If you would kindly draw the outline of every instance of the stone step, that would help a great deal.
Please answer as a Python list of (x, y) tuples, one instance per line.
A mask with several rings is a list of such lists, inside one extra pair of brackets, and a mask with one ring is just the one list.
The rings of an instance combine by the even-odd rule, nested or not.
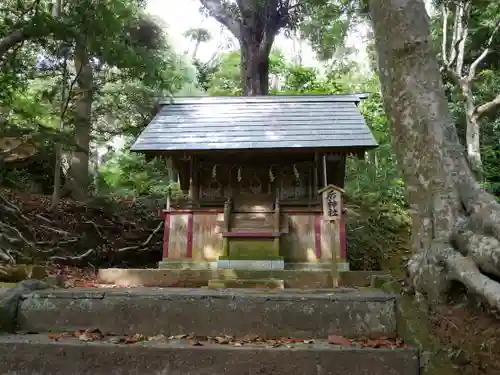
[(224, 289), (217, 290), (206, 288), (191, 289), (179, 288), (85, 289), (42, 289), (23, 296), (18, 309), (18, 320), (19, 330), (27, 332), (74, 331), (79, 329), (98, 328), (105, 332), (118, 334), (173, 335), (184, 333), (194, 333), (202, 336), (255, 334), (264, 337), (298, 337), (302, 338), (323, 337), (334, 334), (350, 337), (377, 335), (392, 337), (396, 334), (395, 296), (379, 291), (348, 289), (310, 291), (292, 290)]
[(113, 374), (128, 375), (224, 375), (261, 374), (286, 375), (292, 374), (309, 375), (419, 375), (419, 359), (416, 351), (411, 349), (363, 349), (319, 343), (294, 346), (294, 348), (270, 348), (247, 345), (239, 346), (210, 344), (201, 346), (194, 346), (181, 342), (164, 342), (150, 341), (133, 344), (116, 344), (102, 341), (82, 342), (74, 338), (64, 338), (58, 341), (50, 340), (46, 334), (38, 335), (18, 335), (0, 336), (0, 350), (2, 357), (0, 364), (0, 373), (14, 375), (32, 375), (36, 374), (51, 375), (69, 374), (74, 375), (109, 375)]
[(214, 280), (209, 280), (208, 285), (209, 288), (259, 288), (280, 289), (284, 289), (284, 281), (276, 279), (212, 279)]

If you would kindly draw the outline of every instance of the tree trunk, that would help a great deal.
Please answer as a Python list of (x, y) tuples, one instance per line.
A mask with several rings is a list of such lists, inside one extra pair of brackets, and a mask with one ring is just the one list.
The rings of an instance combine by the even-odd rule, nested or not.
[(466, 135), (467, 155), (469, 163), (472, 169), (475, 173), (479, 180), (482, 178), (482, 160), (480, 152), (480, 127), (478, 119), (473, 115), (467, 114), (466, 121)]
[(262, 42), (252, 40), (248, 42), (240, 41), (241, 61), (241, 67), (242, 87), (243, 95), (247, 96), (262, 95), (267, 95), (269, 91), (269, 57), (270, 49), (261, 47)]
[(480, 125), (479, 120), (476, 114), (476, 107), (474, 103), (472, 88), (473, 83), (472, 80), (462, 79), (460, 86), (463, 96), (466, 119), (466, 141), (465, 139), (467, 154), (467, 159), (472, 170), (478, 179), (482, 179), (482, 160), (480, 152)]
[(92, 67), (85, 47), (81, 46), (77, 46), (75, 53), (74, 63), (77, 74), (77, 91), (75, 103), (75, 141), (77, 149), (71, 152), (69, 160), (69, 168), (67, 174), (67, 183), (66, 187), (74, 199), (82, 201), (86, 199), (88, 195), (89, 181), (89, 158), (91, 123), (91, 116), (93, 96), (93, 76)]
[(500, 308), (500, 285), (481, 272), (500, 273), (500, 266), (496, 260), (500, 258), (500, 206), (493, 197), (480, 188), (468, 165), (448, 108), (437, 61), (429, 33), (429, 19), (422, 0), (370, 0), (370, 13), (373, 24), (384, 103), (391, 125), (393, 143), (402, 169), (412, 216), (413, 255), (408, 265), (410, 280), (415, 290), (431, 299), (440, 298), (450, 285), (448, 281), (453, 280), (461, 282), (471, 292), (481, 295), (496, 308)]
[(195, 60), (197, 56), (198, 50), (201, 43), (201, 40), (199, 39), (197, 39), (195, 45), (194, 49), (192, 53), (192, 60)]
[(239, 42), (241, 54), (241, 80), (242, 92), (244, 96), (267, 95), (269, 90), (269, 57), (272, 45), (276, 36), (282, 28), (288, 24), (290, 17), (289, 13), (291, 6), (289, 2), (279, 2), (275, 0), (253, 1), (237, 1), (237, 11), (227, 6), (227, 2), (220, 0), (200, 0), (202, 5), (207, 9), (214, 18), (228, 29)]

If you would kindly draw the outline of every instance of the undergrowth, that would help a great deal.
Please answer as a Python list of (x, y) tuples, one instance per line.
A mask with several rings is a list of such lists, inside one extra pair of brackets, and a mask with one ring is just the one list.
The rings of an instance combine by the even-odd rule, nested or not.
[(410, 251), (410, 219), (405, 209), (398, 205), (385, 202), (370, 201), (359, 197), (346, 197), (346, 209), (347, 254), (351, 270), (383, 270), (388, 269), (392, 270), (401, 268), (401, 264), (391, 264), (396, 260), (405, 259)]

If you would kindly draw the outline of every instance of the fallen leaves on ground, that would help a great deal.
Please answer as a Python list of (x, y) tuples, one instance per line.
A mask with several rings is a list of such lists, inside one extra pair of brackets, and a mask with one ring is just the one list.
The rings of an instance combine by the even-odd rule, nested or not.
[(356, 340), (362, 347), (367, 348), (407, 348), (408, 346), (402, 340), (398, 338), (394, 339), (390, 339), (385, 337), (381, 337), (377, 339), (361, 338)]
[(89, 341), (93, 341), (102, 340), (104, 337), (103, 333), (98, 329), (85, 329), (87, 330), (83, 330), (77, 331), (75, 332), (75, 336), (81, 341), (87, 342)]
[[(147, 336), (139, 333), (126, 336), (105, 335), (98, 329), (88, 329), (70, 333), (48, 334), (50, 340), (58, 341), (65, 337), (75, 337), (84, 342), (104, 340), (112, 344), (134, 344), (147, 341), (168, 342), (173, 342), (178, 341), (185, 342), (192, 346), (205, 346), (206, 344), (229, 345), (236, 347), (241, 347), (246, 345), (261, 346), (268, 348), (276, 348), (281, 347), (288, 348), (292, 348), (298, 345), (307, 345), (315, 344), (317, 340), (291, 337), (271, 338), (263, 338), (253, 334), (249, 334), (239, 337), (229, 335), (207, 336), (203, 336), (185, 333), (176, 335), (166, 336), (162, 334), (151, 336)], [(364, 348), (405, 348), (408, 346), (399, 338), (394, 339), (385, 337), (374, 338), (362, 337), (354, 339), (350, 339), (337, 335), (330, 335), (326, 341), (329, 345), (347, 345)], [(325, 342), (325, 340), (318, 340), (318, 342)]]
[(50, 276), (59, 276), (63, 278), (64, 282), (64, 286), (69, 288), (74, 287), (92, 288), (99, 287), (99, 285), (97, 282), (97, 277), (95, 269), (89, 268), (84, 268), (61, 265), (47, 265), (46, 268), (47, 274)]
[(328, 335), (328, 344), (333, 345), (351, 345), (358, 346), (364, 348), (407, 348), (407, 344), (406, 344), (399, 338), (391, 339), (387, 337), (370, 338), (368, 337), (361, 337), (354, 339), (349, 339), (342, 336), (336, 335)]
[(329, 335), (328, 338), (328, 343), (332, 345), (351, 345), (352, 343), (352, 341), (342, 336), (334, 335)]
[(72, 266), (52, 264), (45, 266), (46, 270), (48, 276), (56, 276), (62, 278), (64, 287), (68, 288), (128, 288), (139, 287), (140, 285), (121, 286), (109, 284), (99, 284), (97, 278), (97, 273), (95, 269), (90, 267), (84, 268)]

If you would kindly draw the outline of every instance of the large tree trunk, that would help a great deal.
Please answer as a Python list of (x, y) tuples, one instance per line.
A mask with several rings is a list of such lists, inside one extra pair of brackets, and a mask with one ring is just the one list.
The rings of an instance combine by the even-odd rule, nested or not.
[(93, 95), (93, 75), (91, 63), (85, 47), (77, 45), (74, 62), (76, 72), (79, 72), (77, 79), (77, 92), (75, 106), (75, 140), (77, 149), (71, 152), (69, 160), (69, 168), (67, 174), (67, 182), (66, 187), (74, 199), (82, 201), (86, 199), (88, 195), (89, 181), (89, 157), (91, 126), (91, 119)]
[(243, 95), (247, 96), (260, 95), (267, 95), (269, 91), (269, 57), (270, 51), (267, 46), (262, 47), (263, 42), (252, 40), (248, 42), (244, 41), (240, 41), (241, 61), (241, 67), (242, 87)]
[(200, 0), (202, 4), (216, 20), (229, 29), (229, 30), (239, 42), (241, 54), (241, 69), (242, 91), (244, 96), (261, 95), (267, 95), (269, 90), (269, 56), (275, 37), (283, 27), (288, 24), (290, 17), (289, 13), (291, 6), (289, 2), (278, 2), (278, 0), (248, 1), (237, 1), (237, 11), (228, 7), (226, 2), (219, 0)]
[(413, 256), (408, 265), (410, 280), (415, 289), (433, 299), (441, 297), (449, 286), (448, 281), (453, 280), (461, 282), (472, 292), (482, 296), (495, 307), (500, 308), (500, 285), (486, 276), (483, 272), (500, 275), (500, 242), (500, 206), (493, 197), (480, 188), (468, 165), (451, 116), (448, 109), (437, 60), (429, 33), (429, 20), (422, 0), (370, 0), (370, 12), (374, 27), (380, 77), (385, 107), (391, 123), (393, 142), (403, 173), (412, 216)]

